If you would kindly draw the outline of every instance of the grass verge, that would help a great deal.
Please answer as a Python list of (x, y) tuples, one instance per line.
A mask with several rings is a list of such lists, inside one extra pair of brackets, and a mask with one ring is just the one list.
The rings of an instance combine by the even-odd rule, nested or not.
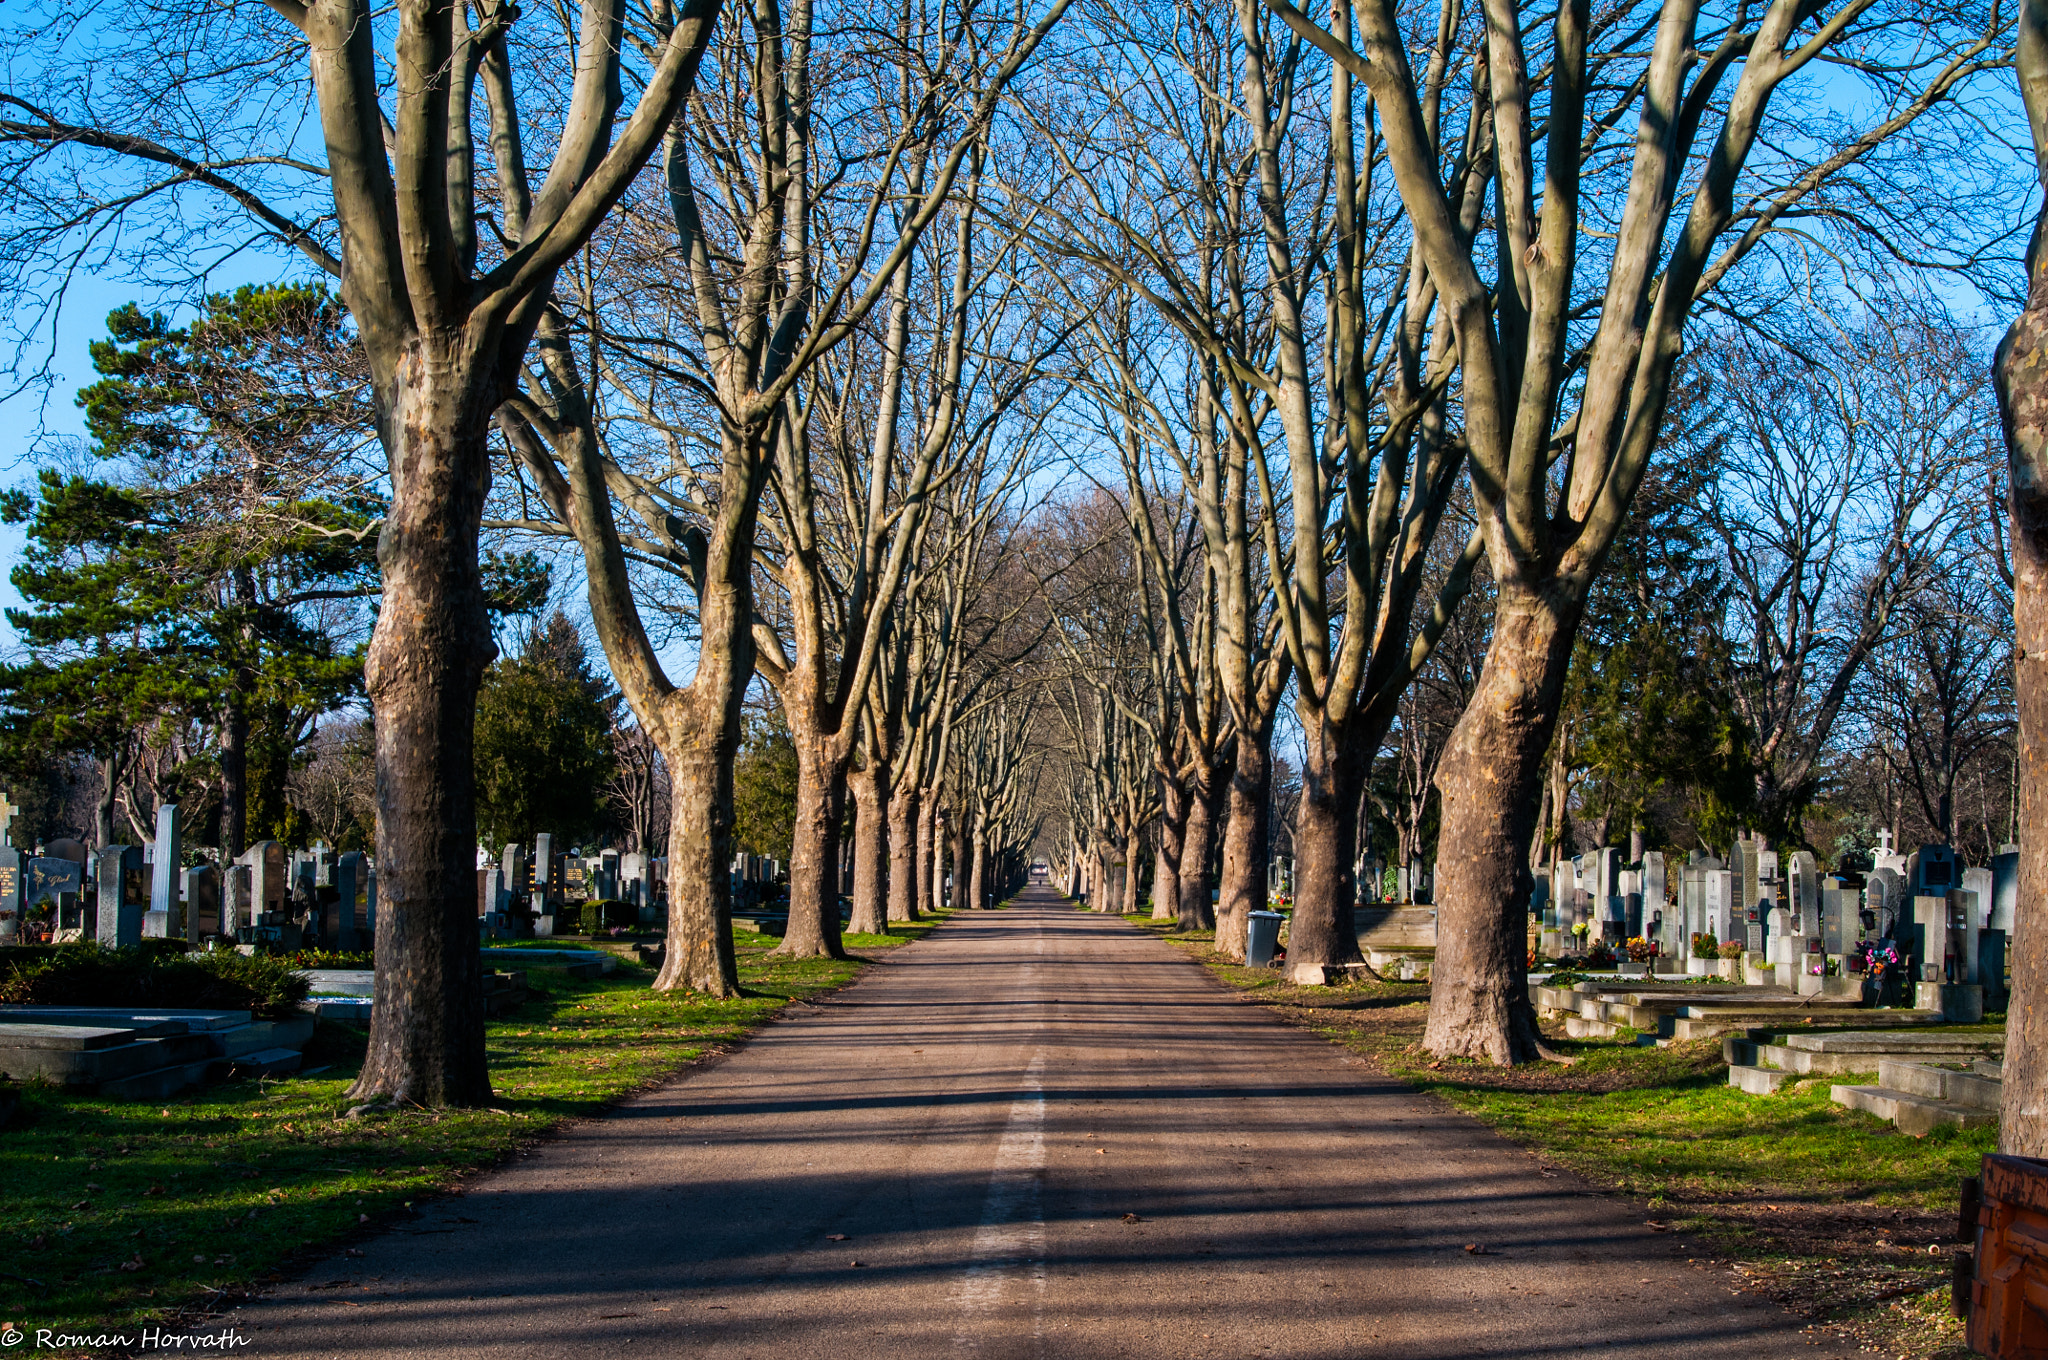
[(1370, 981), (1332, 988), (1295, 987), (1273, 970), (1244, 968), (1214, 952), (1208, 931), (1191, 935), (1135, 914), (1125, 919), (1185, 949), (1215, 975), (1288, 1023), (1317, 1032), (1420, 1091), (1436, 1095), (1537, 1153), (1531, 1175), (1555, 1175), (1558, 1167), (1644, 1203), (1651, 1228), (1686, 1234), (1739, 1276), (1740, 1287), (1763, 1293), (1846, 1342), (1907, 1360), (1957, 1360), (1968, 1355), (1946, 1297), (1958, 1184), (1995, 1145), (1995, 1129), (1944, 1130), (1916, 1139), (1873, 1117), (1831, 1103), (1831, 1084), (1875, 1084), (1876, 1074), (1834, 1074), (1793, 1081), (1772, 1097), (1751, 1096), (1728, 1086), (1718, 1039), (1656, 1048), (1548, 1034), (1550, 1044), (1578, 1061), (1510, 1069), (1432, 1058), (1420, 1048), (1429, 984)]
[(496, 1105), (481, 1110), (407, 1110), (349, 1120), (346, 1096), (367, 1044), (365, 1032), (323, 1020), (306, 1054), (307, 1074), (280, 1080), (242, 1080), (194, 1090), (157, 1104), (111, 1101), (29, 1084), (0, 1142), (0, 1179), (6, 1211), (0, 1239), (13, 1247), (0, 1267), (0, 1319), (65, 1331), (100, 1330), (202, 1315), (327, 1253), (340, 1241), (407, 1213), (423, 1198), (450, 1189), (566, 1120), (596, 1115), (610, 1104), (742, 1039), (787, 1005), (843, 985), (860, 969), (860, 955), (899, 945), (935, 929), (944, 917), (892, 925), (890, 936), (847, 935), (850, 961), (767, 958), (776, 940), (743, 931), (736, 934), (743, 995), (724, 1000), (652, 991), (653, 970), (625, 964), (603, 977), (578, 980), (555, 968), (527, 971), (532, 998), (515, 1013), (486, 1026)]

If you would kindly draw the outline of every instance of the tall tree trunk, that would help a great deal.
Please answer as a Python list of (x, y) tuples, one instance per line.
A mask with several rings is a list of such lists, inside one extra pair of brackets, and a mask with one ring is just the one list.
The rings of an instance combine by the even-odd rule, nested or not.
[(940, 790), (927, 788), (922, 794), (919, 821), (920, 854), (919, 863), (919, 897), (921, 909), (935, 911), (944, 910), (944, 829)]
[(1120, 877), (1115, 860), (1115, 848), (1106, 835), (1098, 832), (1096, 843), (1098, 847), (1093, 864), (1094, 890), (1091, 895), (1090, 906), (1093, 911), (1112, 914), (1116, 909), (1116, 895)]
[(121, 761), (118, 752), (100, 758), (99, 763), (102, 782), (95, 804), (95, 855), (114, 843), (114, 813), (121, 773)]
[(888, 873), (888, 919), (892, 921), (917, 920), (920, 915), (920, 862), (921, 800), (917, 788), (905, 786), (889, 800), (888, 829), (890, 863)]
[(235, 700), (222, 709), (218, 756), (222, 785), (220, 821), (220, 843), (224, 863), (230, 864), (246, 850), (248, 747), (249, 723), (244, 703)]
[[(2000, 1152), (2031, 1157), (2048, 1157), (2048, 240), (2048, 201), (2044, 201), (2028, 254), (2030, 288), (2025, 308), (1999, 345), (1993, 367), (2009, 461), (2017, 745), (2016, 749), (2018, 880), (1999, 1143)], [(2036, 7), (2021, 5), (2017, 64), (2044, 181), (2048, 181), (2048, 17)]]
[(1210, 896), (1210, 865), (1213, 855), (1218, 820), (1224, 800), (1224, 788), (1221, 779), (1205, 778), (1199, 774), (1187, 783), (1187, 804), (1179, 877), (1178, 929), (1183, 932), (1212, 929), (1216, 926), (1215, 905)]
[(792, 957), (844, 957), (838, 904), (840, 844), (846, 783), (844, 769), (824, 743), (805, 734), (793, 734), (798, 760), (798, 780), (790, 869), (790, 911), (784, 941), (771, 953)]
[(1539, 594), (1505, 581), (1497, 598), (1493, 641), (1476, 688), (1451, 738), (1435, 781), (1443, 799), (1436, 868), (1438, 936), (1424, 1046), (1438, 1057), (1470, 1057), (1507, 1065), (1539, 1057), (1536, 1018), (1527, 995), (1526, 908), (1532, 885), (1526, 849), (1539, 811), (1544, 771), (1582, 599)]
[(971, 841), (968, 902), (974, 909), (987, 909), (993, 905), (988, 896), (987, 872), (989, 865), (989, 854), (986, 842), (986, 827), (984, 819), (977, 815)]
[(1156, 841), (1151, 920), (1158, 921), (1173, 919), (1178, 912), (1180, 900), (1180, 862), (1182, 854), (1188, 803), (1186, 792), (1178, 779), (1160, 777), (1161, 804)]
[[(964, 805), (950, 818), (951, 843), (950, 888), (945, 894), (950, 905), (956, 909), (974, 905), (968, 895), (970, 884), (969, 848), (971, 836), (970, 823), (973, 819), (971, 807)], [(942, 889), (947, 888), (947, 878), (942, 876), (941, 883)]]
[(476, 1105), (490, 1100), (476, 897), (473, 721), (481, 675), (495, 655), (478, 562), (480, 522), (490, 474), (486, 429), (498, 396), (495, 383), (477, 379), (460, 357), (466, 341), (459, 333), (421, 335), (406, 354), (393, 412), (392, 501), (378, 541), (383, 593), (365, 665), (365, 684), (375, 711), (378, 891), (373, 1017), (367, 1055), (349, 1094), (427, 1106)]
[(1133, 843), (1126, 846), (1126, 858), (1118, 907), (1121, 913), (1128, 914), (1137, 911), (1140, 905), (1140, 868), (1143, 860), (1134, 836)]
[(1304, 711), (1302, 785), (1294, 835), (1294, 905), (1287, 946), (1289, 967), (1346, 963), (1360, 959), (1353, 914), (1355, 902), (1356, 815), (1365, 781), (1362, 773), (1368, 762), (1356, 748), (1364, 743), (1352, 735), (1366, 724), (1355, 714), (1342, 733), (1333, 732), (1320, 715)]
[(1267, 907), (1266, 877), (1268, 852), (1267, 800), (1270, 777), (1270, 758), (1264, 735), (1239, 733), (1232, 773), (1227, 786), (1227, 821), (1225, 829), (1223, 866), (1216, 917), (1216, 949), (1228, 958), (1244, 959), (1249, 912)]
[(887, 932), (890, 869), (889, 820), (886, 767), (870, 757), (861, 768), (848, 772), (848, 789), (855, 806), (854, 845), (855, 858), (851, 913), (848, 931), (857, 934), (882, 934)]

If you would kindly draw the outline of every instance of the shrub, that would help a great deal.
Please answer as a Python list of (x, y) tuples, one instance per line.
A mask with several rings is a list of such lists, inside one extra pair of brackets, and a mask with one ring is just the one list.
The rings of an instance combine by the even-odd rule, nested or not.
[(1705, 958), (1718, 956), (1720, 944), (1713, 932), (1694, 933), (1691, 943), (1692, 952), (1695, 957)]
[(1723, 959), (1739, 959), (1745, 951), (1743, 943), (1739, 941), (1730, 941), (1722, 943), (1719, 947), (1719, 956)]
[(581, 911), (581, 929), (583, 934), (593, 936), (614, 928), (630, 927), (638, 923), (638, 909), (628, 902), (610, 899), (585, 902)]
[(106, 949), (96, 944), (64, 946), (54, 957), (22, 962), (0, 978), (0, 1003), (57, 1005), (81, 1007), (247, 1010), (260, 1019), (286, 1019), (298, 1014), (297, 1003), (308, 994), (309, 980), (297, 976), (288, 960), (227, 951), (176, 956), (139, 948)]

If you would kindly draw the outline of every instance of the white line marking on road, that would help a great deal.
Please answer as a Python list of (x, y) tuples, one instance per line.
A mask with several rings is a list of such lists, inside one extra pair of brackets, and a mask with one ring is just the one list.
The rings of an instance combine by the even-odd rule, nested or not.
[(953, 1298), (962, 1318), (954, 1343), (961, 1349), (977, 1349), (986, 1333), (987, 1318), (1003, 1300), (1010, 1280), (1023, 1277), (1031, 1283), (1032, 1337), (1042, 1339), (1042, 1305), (1045, 1286), (1045, 1236), (1041, 1200), (1041, 1178), (1045, 1165), (1044, 1119), (1045, 1104), (1039, 1077), (1045, 1061), (1041, 1053), (1030, 1062), (1018, 1098), (1013, 1102), (990, 1177), (981, 1220), (971, 1246), (971, 1263)]

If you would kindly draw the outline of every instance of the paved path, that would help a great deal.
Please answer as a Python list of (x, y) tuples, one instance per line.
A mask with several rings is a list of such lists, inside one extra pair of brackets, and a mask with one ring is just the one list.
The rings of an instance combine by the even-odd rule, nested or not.
[(1589, 1353), (1702, 1359), (1821, 1355), (1782, 1311), (1731, 1289), (1729, 1272), (1687, 1266), (1680, 1245), (1643, 1227), (1641, 1210), (1538, 1173), (1529, 1154), (1240, 1000), (1167, 946), (1115, 921), (1073, 911), (1039, 888), (1007, 911), (959, 917), (925, 941), (891, 952), (854, 986), (769, 1028), (733, 1057), (578, 1128), (400, 1228), (230, 1317), (265, 1355), (493, 1357), (680, 1355), (720, 1360), (820, 1357), (1540, 1357)]

